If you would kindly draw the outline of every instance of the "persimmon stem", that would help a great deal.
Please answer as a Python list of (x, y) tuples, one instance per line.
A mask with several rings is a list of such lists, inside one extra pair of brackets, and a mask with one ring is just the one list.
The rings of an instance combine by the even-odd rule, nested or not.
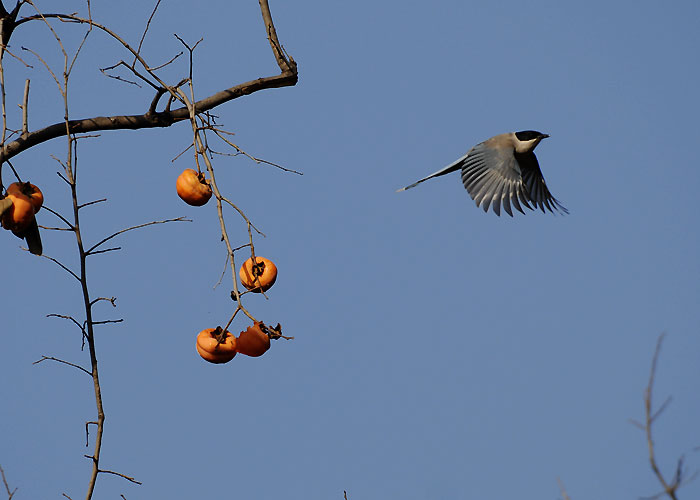
[(225, 342), (227, 337), (228, 337), (227, 332), (227, 331), (220, 326), (217, 326), (213, 333), (215, 337), (217, 340), (217, 346)]

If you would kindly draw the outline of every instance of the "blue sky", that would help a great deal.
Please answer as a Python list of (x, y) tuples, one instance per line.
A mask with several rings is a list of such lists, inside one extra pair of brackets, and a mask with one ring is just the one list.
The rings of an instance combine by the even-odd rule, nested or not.
[[(214, 205), (188, 207), (175, 196), (175, 178), (194, 163), (188, 153), (171, 162), (192, 140), (189, 124), (140, 132), (110, 132), (82, 141), (78, 152), (81, 199), (110, 199), (84, 213), (83, 231), (92, 242), (125, 226), (184, 215), (194, 221), (131, 232), (117, 240), (123, 251), (95, 258), (88, 264), (93, 296), (117, 296), (117, 309), (105, 304), (102, 318), (125, 318), (121, 325), (99, 327), (97, 337), (106, 420), (102, 465), (144, 481), (139, 487), (112, 476), (99, 477), (96, 498), (342, 498), (345, 489), (349, 499), (559, 499), (558, 476), (573, 500), (650, 496), (660, 491), (647, 462), (644, 435), (628, 421), (643, 418), (643, 395), (656, 338), (667, 331), (658, 369), (656, 401), (674, 397), (655, 429), (659, 463), (669, 478), (681, 453), (690, 473), (700, 468), (697, 381), (700, 374), (700, 279), (697, 210), (699, 112), (698, 3), (517, 2), (304, 2), (270, 2), (280, 39), (299, 64), (298, 86), (261, 92), (219, 107), (215, 114), (247, 152), (304, 173), (301, 177), (237, 157), (217, 157), (214, 164), (220, 185), (268, 237), (256, 239), (256, 252), (276, 261), (280, 275), (267, 300), (248, 296), (247, 307), (267, 323), (281, 323), (294, 342), (278, 341), (261, 359), (238, 357), (222, 367), (204, 363), (194, 352), (194, 338), (201, 329), (225, 323), (232, 311), (229, 276), (216, 288), (225, 260)], [(49, 313), (80, 315), (80, 292), (73, 279), (52, 263), (19, 251), (19, 240), (6, 233), (0, 243), (4, 272), (0, 450), (0, 462), (19, 498), (82, 497), (89, 473), (83, 422), (95, 419), (91, 381), (77, 370), (56, 364), (31, 365), (44, 354), (87, 365), (78, 330)], [(181, 50), (173, 32), (192, 43), (203, 37), (195, 56), (195, 91), (201, 97), (227, 86), (277, 72), (255, 3), (214, 0), (189, 12), (184, 2), (163, 2), (144, 47), (155, 65)], [(549, 133), (536, 152), (551, 192), (572, 212), (565, 217), (534, 213), (500, 218), (477, 209), (454, 173), (405, 192), (393, 192), (463, 155), (472, 145), (499, 133), (527, 129)], [(151, 92), (105, 78), (97, 70), (127, 57), (97, 32), (92, 34), (77, 66), (70, 101), (72, 117), (145, 112)], [(29, 70), (8, 57), (4, 64), (11, 121), (26, 78), (31, 78), (30, 129), (61, 121), (62, 104), (44, 70), (21, 46), (41, 51), (52, 64), (60, 62), (44, 27), (37, 24), (16, 31), (10, 47), (35, 67)], [(71, 203), (51, 155), (65, 158), (65, 142), (55, 139), (12, 160), (23, 176), (42, 187), (49, 207), (66, 212)], [(134, 2), (92, 2), (93, 15), (136, 45), (151, 7)], [(45, 253), (75, 266), (74, 244), (69, 234), (43, 231)], [(241, 245), (248, 237), (237, 214), (227, 213), (228, 234)], [(164, 72), (172, 84), (187, 74), (184, 61)], [(700, 482), (681, 488), (679, 498), (698, 498)], [(38, 223), (54, 227), (58, 220), (41, 211)], [(58, 26), (74, 48), (73, 26)], [(248, 323), (237, 319), (230, 330), (242, 331)]]

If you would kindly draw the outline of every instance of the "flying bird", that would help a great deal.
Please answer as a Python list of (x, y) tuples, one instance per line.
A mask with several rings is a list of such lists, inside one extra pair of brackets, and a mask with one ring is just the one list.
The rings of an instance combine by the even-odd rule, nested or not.
[(460, 170), (463, 184), (473, 200), (487, 212), (490, 206), (499, 217), (502, 209), (509, 215), (513, 216), (512, 207), (524, 214), (523, 206), (531, 210), (540, 209), (544, 212), (548, 210), (553, 213), (568, 214), (568, 210), (550, 193), (539, 166), (534, 150), (541, 140), (550, 136), (539, 132), (528, 130), (497, 135), (473, 147), (463, 156), (444, 168), (412, 184), (398, 190), (398, 192), (412, 188), (429, 179)]

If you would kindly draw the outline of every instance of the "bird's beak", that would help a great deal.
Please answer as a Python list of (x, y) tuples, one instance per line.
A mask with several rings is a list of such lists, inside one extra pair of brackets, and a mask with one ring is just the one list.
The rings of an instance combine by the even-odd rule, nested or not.
[(551, 137), (547, 134), (541, 134), (540, 138), (542, 139)]

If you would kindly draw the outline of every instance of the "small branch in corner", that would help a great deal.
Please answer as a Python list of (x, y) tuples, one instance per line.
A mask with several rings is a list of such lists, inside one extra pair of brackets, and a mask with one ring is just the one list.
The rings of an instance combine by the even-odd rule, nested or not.
[(681, 456), (678, 461), (672, 482), (668, 482), (659, 468), (656, 459), (654, 442), (652, 432), (652, 428), (655, 421), (667, 407), (671, 400), (670, 397), (665, 400), (658, 410), (654, 411), (652, 397), (656, 373), (657, 364), (660, 354), (663, 341), (666, 333), (662, 333), (658, 338), (655, 349), (650, 370), (649, 380), (644, 394), (645, 419), (643, 425), (638, 422), (632, 422), (645, 432), (646, 436), (648, 451), (648, 457), (652, 470), (664, 490), (651, 498), (658, 498), (665, 494), (672, 500), (677, 500), (677, 490), (684, 481), (684, 473), (683, 466), (684, 456)]
[(560, 491), (563, 500), (571, 500), (565, 488), (565, 486), (562, 480), (558, 477), (557, 476), (557, 481)]
[(17, 490), (17, 488), (13, 489), (15, 490), (10, 490), (10, 487), (7, 481), (4, 470), (1, 465), (0, 468), (0, 473), (2, 476), (3, 483), (5, 487), (8, 496), (8, 500), (11, 500)]

